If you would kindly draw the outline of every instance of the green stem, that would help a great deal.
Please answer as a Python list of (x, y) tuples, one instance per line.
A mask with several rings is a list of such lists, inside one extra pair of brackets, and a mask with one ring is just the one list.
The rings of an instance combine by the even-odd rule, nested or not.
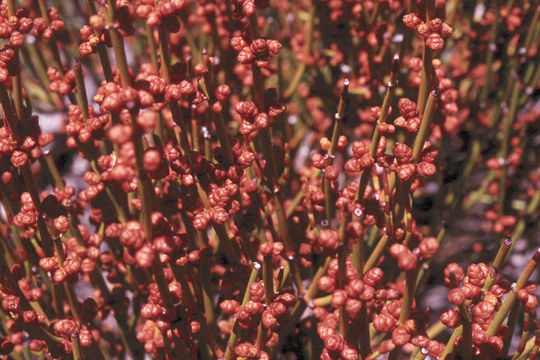
[(496, 50), (496, 44), (499, 24), (501, 18), (499, 9), (495, 9), (496, 18), (491, 26), (490, 33), (490, 38), (489, 43), (487, 46), (487, 50), (485, 62), (486, 66), (486, 71), (485, 84), (482, 88), (480, 95), (479, 104), (482, 107), (486, 105), (493, 81), (493, 69), (492, 65), (494, 57)]
[(498, 251), (492, 266), (490, 270), (490, 273), (486, 279), (482, 290), (484, 292), (488, 291), (495, 280), (497, 276), (500, 272), (505, 263), (504, 261), (507, 257), (511, 248), (512, 244), (512, 239), (507, 237), (501, 244)]
[(372, 268), (376, 265), (381, 255), (385, 249), (389, 239), (387, 232), (380, 238), (375, 247), (370, 255), (366, 261), (364, 265), (362, 273), (365, 274)]
[[(405, 289), (402, 300), (402, 305), (399, 319), (399, 323), (402, 327), (408, 319), (410, 315), (412, 308), (416, 286), (416, 280), (418, 275), (419, 269), (418, 267), (414, 270), (406, 273), (406, 280)], [(401, 352), (402, 346), (396, 346), (390, 353), (388, 359), (391, 360), (397, 360)]]
[(44, 166), (42, 167), (46, 168), (53, 180), (54, 185), (60, 189), (61, 190), (65, 189), (64, 188), (64, 182), (60, 174), (52, 156), (50, 152), (44, 150), (43, 155), (43, 157), (39, 159), (42, 161)]
[(455, 341), (463, 332), (463, 325), (459, 325), (456, 329), (455, 328), (451, 336), (445, 346), (445, 348), (439, 359), (442, 360), (446, 360), (448, 356), (454, 352), (455, 346)]
[(123, 87), (127, 87), (131, 86), (131, 77), (129, 73), (129, 69), (124, 47), (123, 37), (120, 34), (115, 26), (114, 19), (115, 5), (112, 0), (107, 0), (107, 6), (105, 20), (106, 18), (106, 25), (107, 25), (116, 61), (116, 66), (120, 74), (121, 82)]
[(540, 248), (536, 252), (526, 266), (512, 290), (510, 291), (497, 312), (487, 331), (487, 332), (490, 337), (495, 335), (517, 298), (517, 292), (523, 288), (526, 284), (533, 271), (536, 269), (537, 263), (540, 258)]
[(540, 329), (539, 328), (536, 332), (535, 337), (534, 337), (528, 340), (526, 344), (524, 349), (523, 350), (516, 358), (516, 360), (526, 360), (529, 355), (531, 354), (534, 356), (529, 359), (533, 360), (536, 355), (538, 354), (539, 350)]
[[(335, 117), (333, 130), (330, 147), (327, 153), (330, 158), (334, 155), (342, 125), (345, 115), (346, 106), (348, 98), (348, 94), (349, 80), (346, 79), (344, 85), (340, 98), (337, 111)], [(331, 182), (325, 175), (323, 178), (323, 186), (325, 198), (325, 206), (326, 218), (329, 227), (332, 219), (334, 211), (333, 194), (331, 190)]]
[[(509, 334), (514, 334), (514, 331), (518, 318), (519, 311), (520, 307), (520, 303), (516, 301), (510, 311), (507, 323)], [(511, 344), (511, 341), (513, 336), (510, 337), (505, 339), (504, 340), (504, 344), (503, 349), (501, 353), (504, 357), (508, 355), (508, 351)], [(523, 321), (523, 327), (525, 327), (525, 318)], [(524, 318), (527, 313), (526, 309), (524, 312)]]
[[(232, 360), (234, 355), (234, 348), (236, 343), (237, 337), (236, 326), (231, 333), (227, 342), (227, 346), (224, 359), (227, 360)], [(250, 285), (257, 280), (259, 274), (258, 270), (254, 268), (252, 270), (246, 287), (241, 305), (245, 305), (250, 298), (249, 289)]]
[[(298, 299), (292, 309), (290, 317), (287, 323), (282, 329), (280, 338), (280, 342), (282, 342), (286, 336), (286, 335), (290, 333), (297, 324), (306, 307), (312, 305), (312, 301), (315, 297), (318, 291), (318, 281), (326, 272), (331, 259), (331, 257), (326, 257), (325, 262), (321, 264), (314, 275), (310, 284), (302, 298)], [(281, 346), (277, 346), (273, 349), (279, 349)], [(277, 358), (274, 356), (270, 358)]]
[[(373, 158), (375, 157), (381, 136), (376, 126), (387, 121), (388, 116), (388, 112), (394, 96), (397, 85), (397, 74), (399, 63), (399, 56), (395, 55), (393, 60), (391, 73), (386, 92), (377, 122), (374, 126), (369, 152), (369, 156)], [(360, 180), (356, 193), (355, 200), (358, 201), (362, 199), (371, 174), (372, 166), (363, 171)]]
[(432, 90), (428, 97), (424, 112), (422, 116), (422, 120), (416, 137), (413, 146), (413, 162), (418, 163), (420, 159), (424, 144), (427, 137), (429, 133), (429, 129), (433, 116), (435, 109), (436, 102), (438, 95), (438, 91), (436, 90)]
[(84, 354), (81, 350), (79, 340), (78, 334), (75, 332), (71, 334), (71, 342), (72, 348), (73, 360), (84, 360)]
[[(510, 106), (510, 110), (503, 120), (503, 127), (502, 131), (503, 137), (501, 141), (501, 149), (499, 153), (500, 158), (505, 160), (508, 155), (509, 147), (509, 142), (512, 125), (513, 124), (517, 114), (517, 109), (520, 91), (520, 84), (519, 79), (514, 79), (516, 80), (513, 86)], [(497, 210), (500, 217), (504, 212), (504, 205), (508, 165), (505, 165), (501, 170), (501, 175), (499, 179), (499, 185), (497, 201), (498, 208)]]
[[(433, 59), (433, 52), (424, 42), (423, 47), (422, 63), (421, 74), (421, 78), (418, 92), (417, 107), (420, 115), (422, 115), (424, 111), (424, 107), (426, 106), (426, 100), (427, 100), (431, 85), (431, 81), (433, 74), (433, 67), (432, 63)], [(428, 23), (430, 19), (434, 17), (435, 4), (435, 0), (426, 0), (425, 3), (425, 22)]]
[[(517, 348), (513, 354), (512, 355), (511, 359), (516, 359), (526, 346), (527, 339), (530, 329), (530, 325), (531, 317), (529, 312), (525, 311), (523, 315), (523, 324), (520, 341)], [(507, 342), (510, 343), (510, 341)]]
[[(308, 27), (306, 31), (306, 39), (304, 47), (304, 56), (306, 57), (310, 56), (312, 50), (314, 27), (314, 23), (315, 7), (313, 3), (309, 5), (308, 16), (307, 23), (308, 21)], [(289, 99), (294, 93), (299, 83), (302, 78), (307, 67), (304, 61), (298, 67), (295, 72), (290, 83), (286, 90), (283, 94), (284, 99)]]

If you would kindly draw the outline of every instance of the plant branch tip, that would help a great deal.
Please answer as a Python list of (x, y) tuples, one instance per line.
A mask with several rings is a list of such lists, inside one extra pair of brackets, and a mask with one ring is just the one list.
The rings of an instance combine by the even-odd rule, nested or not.
[(395, 54), (392, 61), (391, 72), (393, 74), (397, 74), (399, 70), (400, 61), (400, 57), (399, 54)]

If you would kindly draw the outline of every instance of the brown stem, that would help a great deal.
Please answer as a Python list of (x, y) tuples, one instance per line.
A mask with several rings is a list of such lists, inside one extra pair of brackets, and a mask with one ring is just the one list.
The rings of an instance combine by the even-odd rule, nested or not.
[[(98, 53), (106, 81), (109, 82), (114, 82), (114, 75), (112, 71), (111, 63), (107, 49), (104, 43), (100, 42), (97, 46)], [(95, 2), (92, 0), (88, 0), (86, 1), (88, 9), (90, 16), (98, 14), (95, 7)], [(96, 30), (94, 30), (94, 34), (99, 37), (102, 35)]]
[(217, 114), (212, 112), (211, 116), (212, 116), (216, 129), (217, 137), (218, 135), (219, 142), (224, 152), (225, 162), (226, 160), (226, 165), (230, 165), (234, 164), (234, 157), (225, 121), (221, 113)]
[(272, 261), (272, 255), (264, 256), (263, 269), (263, 276), (265, 295), (265, 302), (268, 307), (273, 300), (274, 296), (273, 268)]
[(89, 117), (87, 94), (82, 70), (80, 62), (77, 60), (74, 65), (75, 78), (77, 91), (78, 103), (85, 123)]

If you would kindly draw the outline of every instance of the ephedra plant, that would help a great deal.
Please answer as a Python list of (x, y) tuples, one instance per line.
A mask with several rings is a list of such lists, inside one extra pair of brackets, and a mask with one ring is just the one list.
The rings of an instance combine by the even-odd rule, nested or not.
[(0, 242), (1, 358), (10, 359), (355, 359), (535, 359), (539, 352), (538, 291), (540, 172), (540, 20), (540, 6), (536, 1), (378, 0), (73, 0), (2, 0), (0, 7)]

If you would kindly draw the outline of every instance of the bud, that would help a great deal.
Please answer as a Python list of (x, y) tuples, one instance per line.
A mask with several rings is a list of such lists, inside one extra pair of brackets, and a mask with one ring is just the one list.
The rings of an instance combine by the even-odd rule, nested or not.
[(11, 157), (11, 162), (14, 167), (18, 169), (20, 169), (25, 166), (28, 160), (28, 156), (25, 152), (17, 150), (14, 150)]
[(405, 14), (403, 17), (403, 22), (406, 26), (408, 28), (412, 30), (415, 30), (422, 21), (415, 13), (408, 13), (410, 14)]
[(226, 210), (220, 207), (214, 207), (211, 211), (211, 215), (212, 221), (218, 224), (224, 224), (228, 221), (229, 217), (229, 216)]
[(331, 180), (336, 180), (339, 174), (339, 170), (333, 166), (327, 166), (325, 169), (325, 178)]
[(396, 143), (392, 148), (392, 152), (400, 164), (406, 164), (411, 162), (413, 153), (411, 148), (405, 144), (401, 143)]
[(319, 236), (317, 240), (318, 244), (322, 246), (323, 248), (331, 250), (336, 250), (339, 246), (339, 236), (338, 232), (332, 229), (323, 229), (319, 234)]
[(245, 0), (242, 5), (242, 13), (247, 17), (249, 17), (255, 14), (256, 8), (255, 4), (253, 0)]
[(143, 157), (143, 167), (145, 171), (151, 172), (155, 172), (159, 169), (162, 164), (162, 155), (158, 150), (154, 149), (148, 149), (144, 152)]
[(376, 330), (380, 332), (387, 333), (391, 332), (394, 328), (396, 324), (396, 320), (390, 315), (385, 313), (381, 313), (376, 316), (373, 320), (373, 325)]
[(276, 327), (277, 323), (277, 320), (270, 310), (265, 310), (262, 315), (262, 323), (265, 328), (270, 329)]
[(259, 282), (254, 282), (249, 285), (249, 293), (251, 298), (255, 301), (261, 302), (264, 301), (264, 295), (265, 297), (264, 290), (264, 286), (262, 281), (257, 281)]
[(431, 259), (436, 252), (438, 251), (439, 247), (439, 241), (434, 237), (425, 237), (427, 238), (423, 238), (418, 247), (421, 255), (425, 260)]
[(453, 34), (453, 28), (449, 25), (447, 23), (443, 23), (440, 32), (442, 37), (447, 37)]
[(57, 269), (54, 273), (53, 278), (53, 282), (58, 285), (59, 284), (63, 283), (66, 280), (67, 276), (63, 269)]
[(481, 294), (482, 290), (482, 288), (478, 286), (473, 285), (469, 283), (465, 283), (461, 288), (464, 293), (467, 300), (471, 300), (476, 298)]
[(364, 154), (359, 160), (359, 166), (362, 171), (363, 171), (371, 167), (374, 163), (374, 158), (368, 155), (369, 154)]
[(138, 266), (144, 269), (147, 269), (151, 267), (155, 257), (155, 253), (153, 249), (148, 244), (144, 244), (140, 249), (136, 251), (135, 256), (136, 262)]
[(369, 269), (364, 276), (363, 280), (366, 284), (370, 286), (375, 287), (382, 281), (384, 277), (384, 273), (382, 269), (377, 267), (376, 267)]
[(145, 305), (141, 309), (140, 313), (143, 318), (150, 320), (157, 320), (157, 318), (161, 315), (162, 311), (162, 307), (156, 304), (149, 303)]
[(224, 314), (228, 315), (232, 315), (236, 312), (240, 305), (236, 300), (229, 299), (227, 300), (223, 300), (219, 305), (221, 310)]
[(347, 299), (347, 293), (343, 290), (337, 289), (339, 290), (335, 290), (332, 294), (331, 302), (332, 306), (336, 308), (344, 306)]
[(436, 51), (437, 51), (441, 50), (444, 46), (444, 41), (442, 37), (437, 33), (431, 33), (426, 37), (425, 42), (427, 47), (428, 46), (431, 50)]
[(69, 221), (67, 217), (63, 215), (60, 215), (60, 216), (54, 219), (54, 226), (56, 231), (61, 234), (65, 234), (67, 231), (69, 227)]
[(253, 53), (249, 47), (244, 47), (237, 55), (237, 60), (242, 64), (248, 64), (252, 63), (254, 58), (254, 54)]
[(368, 153), (369, 149), (369, 140), (364, 140), (366, 141), (354, 141), (352, 145), (352, 151), (355, 158), (359, 159), (363, 157), (364, 155)]
[(410, 180), (415, 173), (415, 168), (414, 164), (409, 163), (407, 164), (403, 164), (398, 167), (397, 174), (400, 180), (405, 182), (406, 181)]
[(443, 324), (450, 328), (455, 328), (460, 325), (461, 321), (460, 317), (458, 312), (452, 309), (451, 309), (444, 311), (440, 314), (439, 318)]
[(339, 352), (343, 349), (345, 342), (342, 336), (338, 334), (333, 334), (325, 337), (324, 340), (325, 346), (328, 351), (333, 352)]
[(257, 56), (265, 55), (263, 54), (267, 51), (267, 47), (266, 40), (262, 38), (258, 38), (258, 39), (253, 40), (250, 46), (251, 50), (251, 51)]
[(392, 339), (393, 343), (397, 346), (403, 346), (409, 342), (411, 336), (410, 335), (405, 327), (401, 326), (398, 326), (392, 333)]
[(328, 293), (333, 293), (335, 289), (336, 283), (335, 279), (329, 276), (323, 276), (319, 279), (318, 283), (318, 286), (321, 291)]
[(63, 267), (64, 272), (69, 276), (77, 274), (81, 269), (81, 261), (77, 259), (69, 259), (64, 262)]
[(241, 37), (237, 36), (235, 36), (231, 38), (230, 43), (231, 47), (236, 51), (238, 52), (241, 51), (244, 47), (248, 46), (247, 42)]
[(42, 269), (48, 272), (53, 271), (58, 268), (58, 263), (55, 257), (49, 257), (51, 258), (45, 257), (44, 257), (39, 260), (39, 264)]
[(416, 269), (417, 265), (417, 260), (418, 262), (417, 256), (410, 251), (408, 251), (400, 256), (398, 259), (398, 266), (400, 270), (405, 271), (412, 271)]
[(435, 174), (436, 172), (436, 166), (433, 164), (425, 161), (421, 161), (417, 166), (417, 171), (420, 175), (427, 176), (431, 176)]
[(231, 94), (231, 89), (228, 85), (222, 84), (217, 87), (215, 91), (215, 96), (217, 100), (223, 103), (224, 102), (228, 100)]
[(279, 41), (275, 40), (267, 40), (266, 45), (271, 54), (276, 55), (278, 55), (282, 47), (281, 43)]
[(417, 107), (416, 103), (407, 98), (400, 98), (399, 100), (398, 107), (401, 115), (406, 119), (412, 118), (418, 115)]

